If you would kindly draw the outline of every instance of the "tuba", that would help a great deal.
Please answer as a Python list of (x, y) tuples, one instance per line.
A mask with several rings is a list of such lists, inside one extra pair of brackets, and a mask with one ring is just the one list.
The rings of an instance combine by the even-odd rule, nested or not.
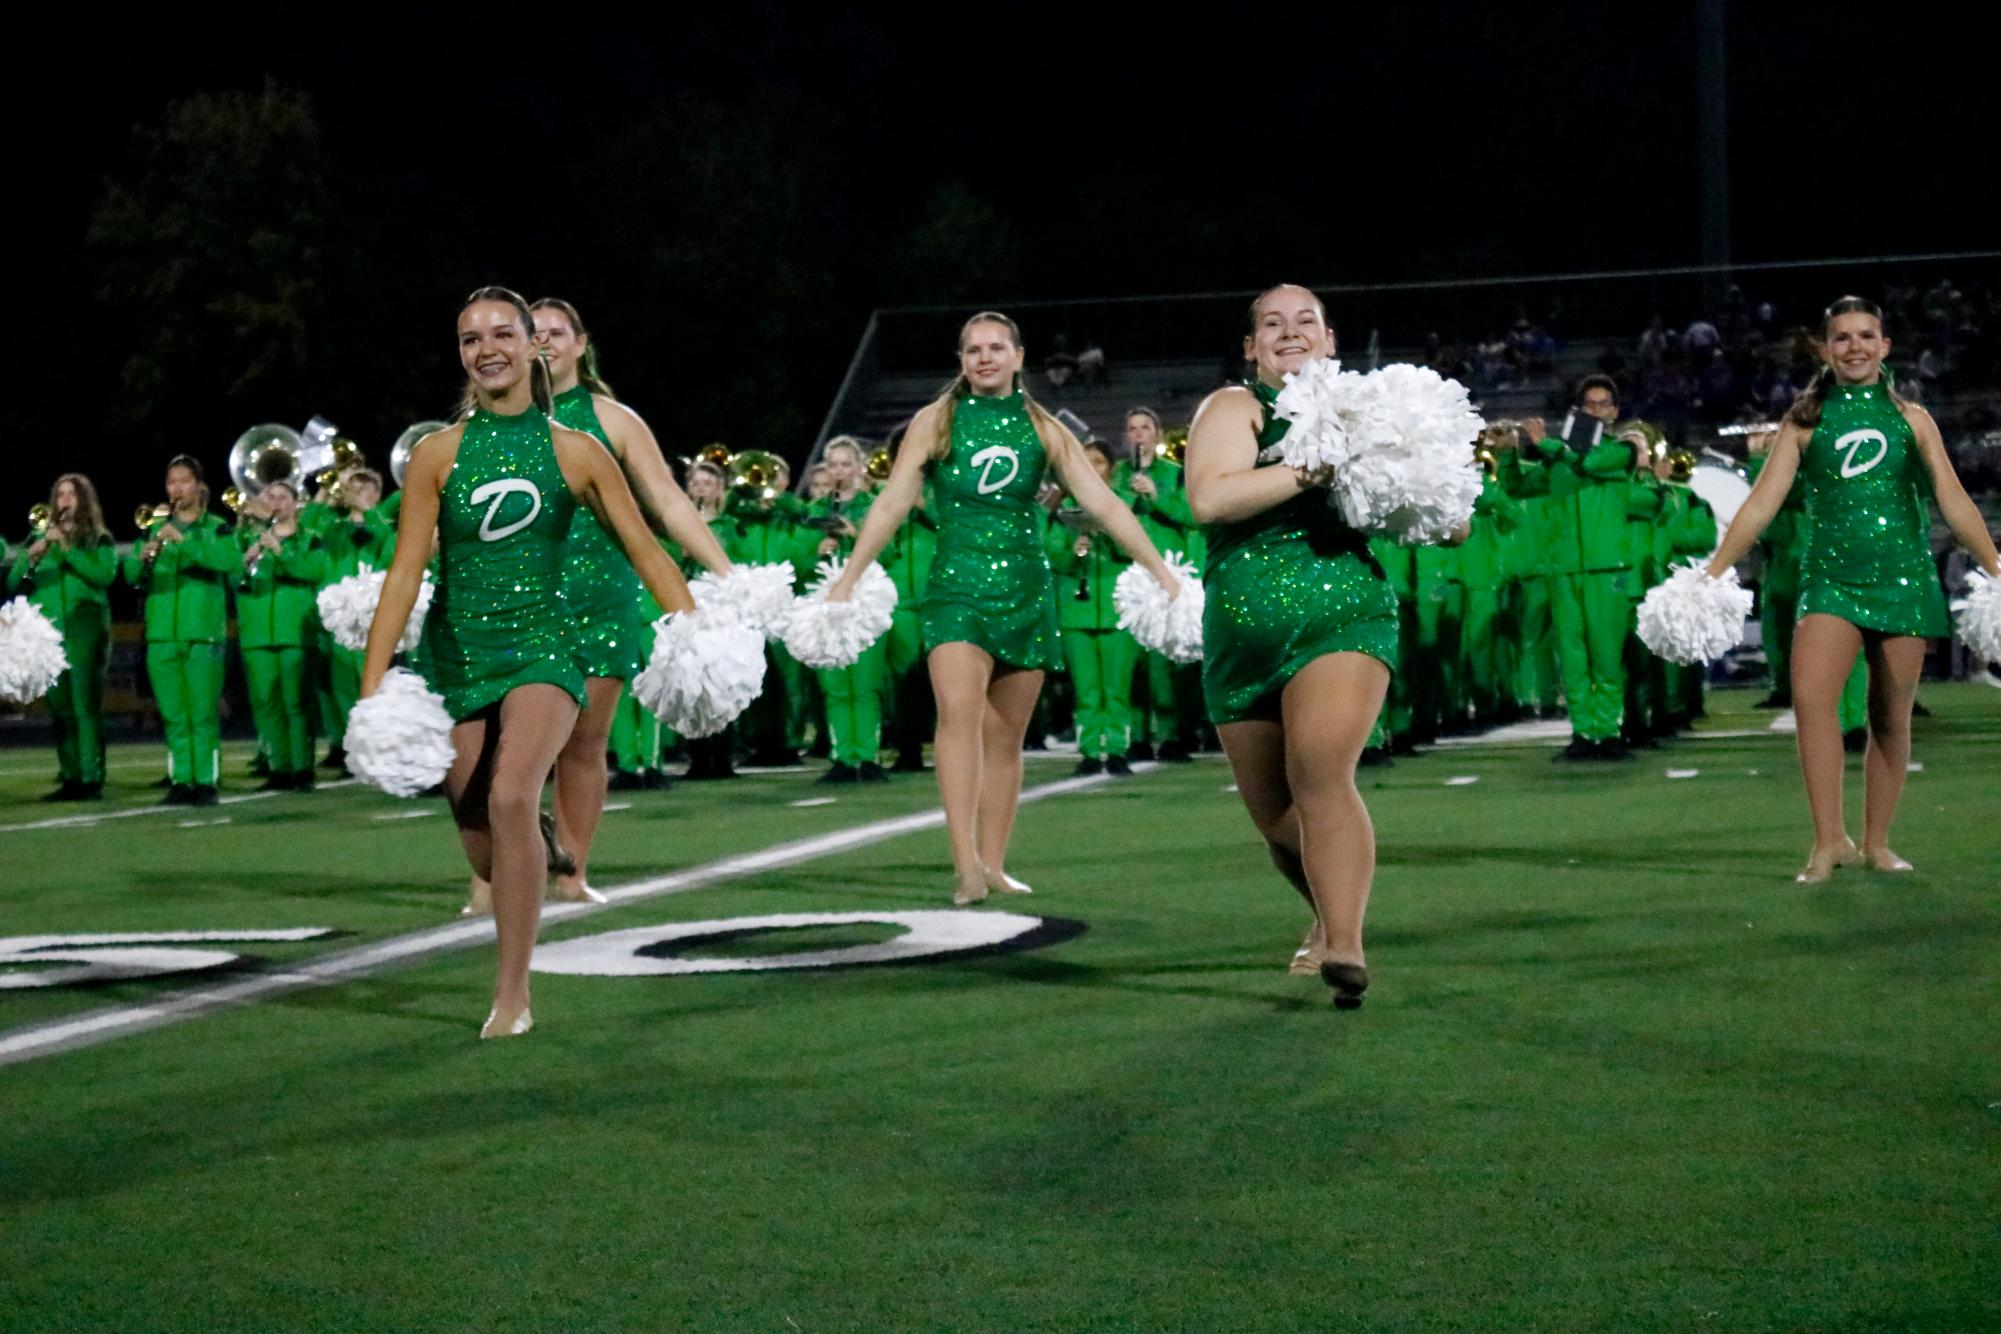
[(731, 456), (725, 470), (726, 484), (731, 491), (744, 499), (767, 504), (776, 498), (779, 488), (778, 480), (787, 465), (775, 454), (760, 450), (746, 450)]
[(401, 433), (389, 452), (389, 467), (391, 475), (397, 486), (402, 487), (412, 453), (417, 444), (426, 436), (446, 428), (447, 423), (440, 421), (421, 421), (410, 426)]
[(229, 453), (228, 470), (232, 481), (241, 498), (253, 497), (268, 485), (282, 481), (298, 490), (309, 466), (316, 466), (309, 457), (310, 447), (300, 433), (280, 424), (268, 423), (251, 427), (238, 437)]

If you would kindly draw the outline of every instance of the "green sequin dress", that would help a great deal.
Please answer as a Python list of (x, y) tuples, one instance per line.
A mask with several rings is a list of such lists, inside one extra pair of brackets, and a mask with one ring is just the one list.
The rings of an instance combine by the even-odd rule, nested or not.
[(986, 651), (998, 662), (1025, 669), (1060, 670), (1063, 660), (1050, 565), (1041, 540), (1046, 519), (1036, 499), (1048, 464), (1046, 452), (1019, 391), (1004, 397), (962, 396), (956, 404), (948, 453), (930, 466), (939, 538), (920, 615), (926, 650), (951, 642), (969, 642)]
[(439, 500), (440, 571), (433, 603), (425, 623), (423, 647), (427, 673), (454, 720), (463, 720), (498, 702), (518, 686), (544, 682), (562, 688), (582, 706), (586, 697), (575, 623), (563, 596), (567, 539), (577, 504), (558, 466), (548, 419), (535, 409), (510, 418), (481, 410), (472, 413)]
[[(643, 668), (651, 634), (641, 584), (621, 544), (585, 506), (577, 509), (570, 530), (564, 573), (564, 594), (578, 628), (577, 647), (588, 677), (629, 680)], [(558, 423), (593, 436), (610, 450), (609, 438), (597, 415), (590, 390), (580, 384), (555, 398), (553, 416)]]
[(1832, 614), (1861, 628), (1889, 634), (1939, 637), (1952, 633), (1943, 591), (1929, 544), (1928, 478), (1919, 455), (1914, 431), (1883, 384), (1835, 387), (1826, 397), (1820, 422), (1803, 448), (1799, 474), (1804, 487), (1805, 509), (1797, 615)]
[[(1278, 717), (1281, 691), (1293, 675), (1319, 656), (1360, 651), (1396, 669), (1399, 614), (1395, 595), (1361, 533), (1349, 527), (1321, 489), (1311, 489), (1246, 519), (1209, 525), (1205, 588), (1203, 690), (1210, 719), (1217, 724)], [(1257, 382), (1251, 386), (1265, 413), (1258, 441), (1260, 451), (1282, 439), (1290, 423), (1274, 415), (1275, 391)]]

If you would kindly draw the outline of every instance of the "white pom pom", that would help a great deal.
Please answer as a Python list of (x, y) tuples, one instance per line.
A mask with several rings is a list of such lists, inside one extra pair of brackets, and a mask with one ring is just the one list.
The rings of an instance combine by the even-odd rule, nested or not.
[(24, 596), (17, 596), (0, 607), (0, 701), (25, 706), (44, 695), (68, 667), (61, 633), (45, 614)]
[[(364, 652), (383, 586), (386, 573), (365, 568), (358, 573), (334, 582), (321, 589), (316, 599), (322, 623), (340, 647), (353, 652)], [(435, 593), (433, 582), (427, 575), (420, 586), (417, 598), (398, 645), (398, 652), (408, 652), (415, 648), (421, 637), (423, 625)]]
[(1655, 654), (1674, 663), (1689, 665), (1717, 659), (1741, 641), (1744, 623), (1751, 610), (1752, 594), (1739, 586), (1734, 568), (1717, 578), (1708, 577), (1700, 564), (1690, 562), (1677, 569), (1666, 581), (1649, 591), (1637, 611), (1637, 632), (1644, 645)]
[(1394, 364), (1363, 375), (1339, 370), (1338, 361), (1315, 361), (1289, 377), (1274, 407), (1292, 426), (1278, 448), (1282, 461), (1305, 470), (1332, 468), (1332, 499), (1352, 528), (1387, 533), (1407, 545), (1445, 541), (1469, 521), (1482, 484), (1471, 447), (1483, 426), (1463, 386), (1425, 367)]
[(1143, 648), (1182, 663), (1198, 662), (1203, 656), (1202, 625), (1205, 591), (1192, 564), (1178, 553), (1167, 553), (1164, 559), (1178, 580), (1179, 590), (1171, 599), (1152, 574), (1137, 564), (1130, 566), (1119, 575), (1114, 588), (1114, 603), (1118, 613), (1118, 628), (1129, 631)]
[(690, 588), (700, 609), (731, 613), (772, 640), (782, 638), (797, 600), (794, 593), (794, 568), (787, 562), (737, 564), (726, 577), (705, 571), (691, 581)]
[(348, 766), (357, 777), (398, 797), (409, 797), (425, 792), (442, 781), (456, 754), (450, 737), (453, 723), (440, 696), (430, 691), (421, 677), (403, 667), (389, 670), (374, 693), (355, 704), (349, 715), (344, 741)]
[(1955, 631), (1957, 637), (1972, 651), (1991, 662), (2001, 661), (2001, 580), (1986, 575), (1983, 571), (1975, 570), (1968, 575), (1966, 597), (1953, 601), (1952, 608), (1958, 615)]
[(656, 622), (655, 642), (646, 666), (631, 684), (634, 698), (687, 738), (704, 738), (721, 732), (757, 697), (762, 688), (766, 667), (763, 633), (734, 614), (718, 610), (699, 610), (669, 615)]
[(800, 599), (782, 639), (786, 648), (799, 662), (814, 669), (833, 669), (852, 665), (891, 625), (898, 596), (894, 585), (882, 567), (872, 563), (862, 574), (848, 602), (827, 603), (826, 589), (843, 574), (845, 566), (826, 559), (819, 565), (819, 576), (804, 598)]

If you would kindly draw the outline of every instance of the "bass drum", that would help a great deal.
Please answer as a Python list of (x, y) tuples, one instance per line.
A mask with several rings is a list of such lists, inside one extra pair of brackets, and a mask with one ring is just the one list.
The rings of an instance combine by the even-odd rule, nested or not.
[(1720, 538), (1751, 491), (1751, 485), (1739, 468), (1703, 461), (1691, 470), (1689, 484), (1692, 490), (1710, 505), (1716, 516)]

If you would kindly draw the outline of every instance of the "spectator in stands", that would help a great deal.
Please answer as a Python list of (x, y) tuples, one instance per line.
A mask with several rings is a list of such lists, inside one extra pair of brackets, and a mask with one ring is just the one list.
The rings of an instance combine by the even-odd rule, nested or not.
[(1045, 361), (1044, 376), (1053, 391), (1059, 395), (1063, 389), (1077, 373), (1079, 366), (1078, 358), (1068, 350), (1068, 337), (1064, 334), (1058, 333), (1051, 338), (1051, 350)]
[(1689, 325), (1682, 338), (1683, 349), (1696, 364), (1701, 364), (1706, 355), (1720, 347), (1722, 340), (1718, 328), (1705, 317), (1699, 317)]
[(1108, 382), (1109, 373), (1106, 355), (1101, 345), (1094, 339), (1086, 338), (1082, 351), (1077, 356), (1077, 378), (1083, 384), (1103, 384)]

